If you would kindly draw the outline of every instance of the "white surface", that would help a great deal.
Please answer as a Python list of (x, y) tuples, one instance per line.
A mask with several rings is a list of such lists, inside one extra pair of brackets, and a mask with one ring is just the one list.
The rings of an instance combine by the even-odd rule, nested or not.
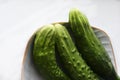
[(54, 22), (68, 21), (68, 13), (70, 8), (75, 7), (79, 8), (84, 13), (85, 13), (89, 20), (91, 24), (91, 25), (96, 26), (102, 29), (106, 32), (107, 32), (111, 39), (115, 54), (118, 70), (119, 76), (120, 74), (120, 48), (119, 50), (120, 46), (120, 33), (119, 29), (120, 25), (120, 0), (51, 0), (53, 1), (47, 0), (0, 0), (0, 80), (20, 80), (21, 74), (22, 59), (23, 59), (24, 52), (27, 42), (36, 29), (45, 24), (51, 23)]

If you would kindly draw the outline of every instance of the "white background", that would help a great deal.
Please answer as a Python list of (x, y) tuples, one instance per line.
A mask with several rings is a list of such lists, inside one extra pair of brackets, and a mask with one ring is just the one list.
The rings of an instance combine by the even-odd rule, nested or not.
[(114, 50), (117, 65), (119, 76), (120, 74), (120, 28), (120, 0), (50, 0), (52, 1), (48, 0), (0, 0), (0, 80), (20, 80), (21, 74), (22, 61), (26, 45), (30, 37), (37, 29), (43, 25), (55, 22), (64, 22), (68, 21), (68, 13), (70, 9), (71, 8), (76, 7), (80, 9), (88, 18), (92, 26), (95, 26), (105, 31), (109, 36), (112, 42), (112, 43)]

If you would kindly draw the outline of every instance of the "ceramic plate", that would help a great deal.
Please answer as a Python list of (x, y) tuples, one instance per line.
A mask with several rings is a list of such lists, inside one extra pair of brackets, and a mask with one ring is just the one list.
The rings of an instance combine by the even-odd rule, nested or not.
[[(33, 43), (34, 39), (34, 35), (33, 35), (28, 42), (24, 56), (23, 61), (21, 75), (21, 80), (43, 80), (35, 68), (33, 64), (33, 61), (31, 56), (32, 54)], [(107, 34), (103, 31), (97, 28), (93, 27), (91, 28), (95, 31), (94, 32), (98, 38), (102, 43), (108, 53), (108, 54), (110, 57), (115, 68), (116, 70), (116, 64), (113, 50), (110, 39), (109, 38)]]

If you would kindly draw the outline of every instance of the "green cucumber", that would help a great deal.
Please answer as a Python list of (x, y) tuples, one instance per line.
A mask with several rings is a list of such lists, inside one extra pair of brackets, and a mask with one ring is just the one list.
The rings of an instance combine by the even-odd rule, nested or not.
[(75, 44), (77, 48), (82, 55), (83, 58), (95, 73), (96, 73), (102, 77), (106, 80), (119, 80), (118, 77), (118, 76), (114, 68), (110, 58), (107, 53), (105, 49), (94, 33), (89, 23), (87, 18), (86, 17), (86, 16), (77, 9), (72, 9), (71, 11), (70, 9), (69, 16), (69, 20), (70, 28), (74, 35), (75, 40)]
[(55, 24), (56, 38), (56, 46), (58, 51), (57, 55), (59, 55), (59, 57), (62, 63), (63, 67), (63, 68), (69, 77), (73, 80), (103, 80), (101, 79), (94, 73), (93, 72), (90, 68), (85, 62), (82, 58), (80, 54), (79, 56), (79, 53), (76, 48), (67, 30), (63, 25), (59, 24)]
[(69, 79), (65, 73), (64, 75), (64, 73), (57, 64), (55, 54), (55, 27), (52, 25), (45, 25), (45, 26), (36, 32), (35, 36), (36, 36), (34, 41), (33, 56), (34, 63), (37, 69), (46, 80), (70, 80), (70, 77)]

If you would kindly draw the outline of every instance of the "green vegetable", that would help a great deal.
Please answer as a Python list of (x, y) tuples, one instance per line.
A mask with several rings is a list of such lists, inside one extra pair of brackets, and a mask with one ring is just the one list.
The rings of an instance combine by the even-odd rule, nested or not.
[(81, 13), (78, 9), (72, 9), (69, 14), (69, 18), (70, 28), (72, 31), (75, 38), (75, 42), (76, 46), (84, 59), (94, 72), (101, 76), (102, 77), (106, 80), (119, 80), (112, 63), (106, 51), (103, 46), (94, 33), (88, 21), (88, 20), (85, 15)]
[(38, 31), (37, 30), (35, 39), (34, 43), (33, 54), (34, 63), (36, 67), (41, 74), (46, 80), (70, 80), (59, 67), (56, 62), (55, 51), (55, 27), (52, 25), (47, 25), (45, 26)]
[(63, 65), (63, 68), (65, 71), (69, 76), (69, 78), (70, 76), (72, 80), (100, 80), (98, 76), (95, 74), (93, 72), (90, 68), (85, 62), (82, 58), (80, 54), (79, 56), (79, 53), (76, 48), (68, 32), (64, 26), (59, 24), (55, 24), (56, 38), (56, 46), (59, 53), (56, 55), (59, 55), (59, 57)]

